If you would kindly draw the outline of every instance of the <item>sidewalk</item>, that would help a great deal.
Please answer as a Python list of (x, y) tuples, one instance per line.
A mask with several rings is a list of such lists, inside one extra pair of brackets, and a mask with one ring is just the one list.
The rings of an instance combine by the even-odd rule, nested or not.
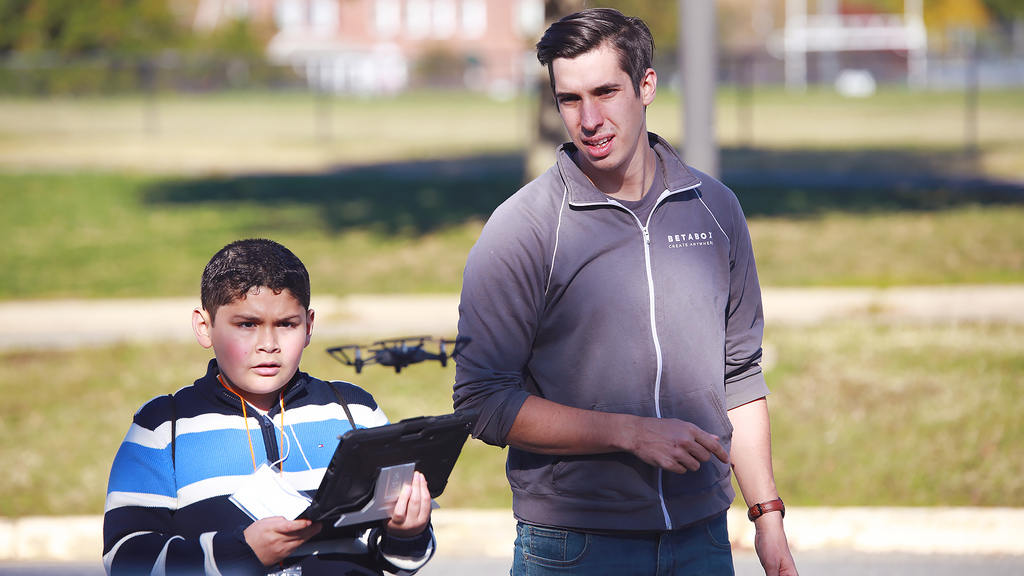
[[(946, 322), (991, 321), (1024, 323), (1024, 285), (956, 285), (932, 287), (861, 288), (763, 288), (765, 324), (786, 323), (805, 324), (846, 317), (860, 317), (893, 322)], [(102, 345), (125, 341), (192, 340), (191, 311), (199, 304), (197, 298), (172, 299), (18, 301), (0, 302), (0, 349), (70, 347), (85, 345)], [(387, 338), (420, 335), (454, 337), (457, 329), (458, 294), (427, 295), (356, 295), (345, 297), (314, 297), (311, 306), (316, 311), (314, 339), (323, 342), (329, 340)], [(30, 314), (34, 322), (18, 321)]]
[[(121, 342), (192, 341), (191, 312), (200, 304), (198, 298), (164, 298), (160, 299), (11, 301), (0, 302), (0, 349), (65, 348), (87, 345), (105, 345)], [(356, 295), (343, 298), (321, 296), (312, 298), (311, 307), (315, 312), (314, 325), (314, 339), (322, 341), (339, 338), (382, 338), (420, 335), (455, 336), (458, 316), (458, 295)], [(34, 319), (31, 323), (18, 320), (29, 315)]]
[[(845, 552), (988, 555), (1024, 555), (1024, 509), (990, 508), (793, 508), (788, 510), (785, 522), (787, 535), (794, 552), (841, 550)], [(0, 518), (0, 561), (96, 561), (102, 552), (102, 518), (98, 516), (75, 517), (30, 517), (14, 520)], [(510, 558), (515, 534), (515, 522), (509, 510), (466, 510), (441, 508), (432, 515), (438, 543), (438, 558)], [(744, 516), (745, 511), (735, 507), (728, 514), (734, 550), (753, 550), (753, 526)]]

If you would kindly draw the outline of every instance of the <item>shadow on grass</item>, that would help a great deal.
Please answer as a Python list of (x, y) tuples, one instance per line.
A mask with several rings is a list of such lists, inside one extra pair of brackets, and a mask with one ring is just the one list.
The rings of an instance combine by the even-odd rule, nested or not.
[(722, 151), (723, 181), (736, 192), (747, 216), (785, 216), (806, 217), (831, 212), (865, 213), (945, 210), (967, 205), (1024, 204), (1024, 181), (1006, 181), (977, 176), (980, 172), (977, 156), (961, 151), (927, 151), (904, 149), (875, 149), (842, 151), (802, 149), (763, 150), (759, 149), (731, 149)]
[[(356, 228), (389, 234), (424, 234), (475, 219), (484, 219), (524, 182), (524, 165), (519, 153), (423, 161), (410, 161), (349, 168), (313, 175), (253, 175), (160, 182), (145, 192), (146, 201), (158, 204), (177, 204), (257, 202), (269, 207), (298, 204), (315, 205), (326, 229), (336, 232)], [(1024, 204), (1024, 182), (1005, 182), (971, 176), (974, 171), (971, 159), (958, 152), (942, 153), (892, 149), (842, 152), (831, 151), (726, 149), (722, 151), (723, 181), (737, 193), (748, 217), (765, 216), (809, 217), (829, 212), (883, 212), (943, 210), (971, 204)]]
[(166, 181), (154, 185), (144, 192), (145, 201), (157, 204), (178, 204), (258, 202), (268, 207), (299, 204), (315, 205), (325, 228), (334, 232), (358, 228), (386, 234), (423, 234), (489, 216), (495, 207), (518, 189), (522, 181), (523, 168), (521, 158), (512, 154), (440, 160), (400, 162), (348, 168), (317, 174), (272, 174)]

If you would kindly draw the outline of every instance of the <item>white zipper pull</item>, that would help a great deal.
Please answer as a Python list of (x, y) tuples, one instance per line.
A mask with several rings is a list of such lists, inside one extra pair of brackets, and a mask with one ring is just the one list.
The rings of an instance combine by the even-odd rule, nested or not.
[(642, 230), (644, 238), (645, 244), (650, 245), (650, 239), (649, 232), (647, 227), (642, 227)]

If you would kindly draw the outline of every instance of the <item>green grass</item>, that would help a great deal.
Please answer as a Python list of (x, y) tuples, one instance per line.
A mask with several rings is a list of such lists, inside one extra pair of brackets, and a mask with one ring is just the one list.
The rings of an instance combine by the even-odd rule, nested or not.
[[(292, 247), (311, 267), (315, 293), (457, 292), (466, 255), (488, 214), (524, 181), (521, 151), (527, 139), (530, 103), (523, 98), (501, 103), (478, 95), (426, 92), (385, 99), (320, 99), (304, 94), (161, 95), (156, 104), (158, 123), (147, 129), (147, 101), (140, 98), (0, 99), (0, 257), (0, 299), (75, 297), (142, 297), (193, 295), (201, 266), (216, 249), (242, 236), (270, 236)], [(736, 91), (723, 87), (718, 108), (724, 181), (735, 189), (750, 220), (763, 283), (778, 286), (932, 284), (963, 282), (1021, 282), (1024, 277), (1024, 227), (1019, 226), (1024, 186), (993, 186), (998, 178), (1024, 178), (1024, 98), (1019, 90), (980, 94), (978, 153), (964, 151), (962, 93), (921, 93), (889, 87), (870, 99), (842, 99), (823, 89), (796, 96), (777, 88), (757, 89), (752, 100), (749, 140), (741, 135)], [(649, 110), (649, 127), (676, 142), (682, 130), (679, 95), (665, 88)], [(810, 181), (793, 180), (792, 175), (815, 175)]]
[(423, 92), (390, 98), (337, 99), (303, 93), (267, 93), (165, 94), (152, 101), (142, 97), (24, 98), (0, 98), (0, 166), (10, 170), (39, 169), (111, 169), (137, 172), (227, 174), (243, 172), (304, 172), (329, 170), (338, 166), (513, 150), (526, 141), (526, 101), (497, 102), (476, 94)]
[[(346, 194), (341, 190), (325, 201), (305, 201), (298, 192), (279, 203), (267, 204), (256, 199), (212, 200), (201, 191), (199, 197), (183, 201), (161, 199), (152, 188), (169, 182), (148, 177), (105, 174), (42, 175), (0, 175), (0, 239), (6, 248), (0, 252), (0, 265), (11, 272), (0, 277), (0, 299), (75, 297), (137, 297), (184, 296), (197, 294), (199, 276), (206, 261), (220, 247), (240, 237), (266, 236), (282, 241), (303, 258), (312, 272), (314, 293), (331, 294), (399, 292), (457, 292), (466, 255), (479, 232), (480, 221), (472, 217), (419, 232), (413, 223), (408, 230), (400, 220), (404, 215), (423, 214), (414, 201), (403, 214), (393, 210), (394, 225), (382, 221), (350, 228), (332, 223), (331, 205), (344, 212)], [(425, 196), (431, 189), (429, 180), (404, 191)], [(384, 210), (387, 199), (370, 209)]]
[[(773, 447), (777, 482), (788, 503), (809, 506), (903, 505), (924, 506), (947, 505), (1024, 506), (1024, 482), (1019, 473), (1020, 454), (1024, 453), (1024, 395), (1024, 327), (1003, 325), (878, 325), (857, 321), (841, 321), (813, 327), (769, 326), (765, 339), (776, 360), (767, 377), (774, 393), (769, 397), (773, 423)], [(0, 475), (0, 516), (100, 513), (109, 465), (137, 407), (147, 400), (186, 385), (204, 372), (208, 352), (193, 343), (107, 347), (67, 351), (0, 353), (0, 381), (5, 382), (5, 402), (0, 405), (0, 459), (7, 464), (7, 473)], [(389, 369), (370, 368), (358, 375), (321, 352), (329, 343), (315, 340), (303, 359), (303, 369), (317, 376), (353, 381), (373, 393), (391, 419), (449, 412), (453, 369), (423, 364), (397, 375)], [(470, 439), (440, 503), (446, 507), (508, 508), (511, 499), (504, 473), (504, 451)]]
[(1024, 205), (988, 206), (970, 205), (955, 209), (928, 211), (853, 213), (831, 212), (815, 217), (785, 218), (755, 218), (749, 224), (761, 283), (768, 286), (880, 286), (973, 283), (1019, 283), (1024, 281)]
[[(0, 407), (0, 459), (9, 464), (8, 472), (0, 476), (0, 516), (87, 514), (101, 513), (110, 464), (137, 408), (149, 399), (189, 384), (204, 373), (209, 353), (195, 344), (170, 343), (157, 345), (129, 345), (61, 351), (0, 352), (0, 381), (4, 382), (5, 401)], [(454, 379), (454, 367), (442, 369), (435, 364), (410, 367), (399, 376), (387, 369), (368, 369), (359, 375), (324, 354), (323, 348), (334, 343), (314, 339), (303, 360), (303, 369), (319, 377), (352, 381), (373, 393), (391, 420), (451, 412), (451, 384)], [(503, 473), (503, 452), (471, 439), (466, 445), (457, 471), (439, 502), (445, 507), (509, 507), (511, 497)]]
[[(222, 246), (240, 237), (269, 236), (292, 248), (310, 268), (314, 293), (338, 295), (357, 293), (458, 292), (465, 259), (488, 213), (518, 185), (514, 172), (497, 168), (490, 177), (429, 175), (410, 181), (383, 173), (313, 177), (190, 179), (111, 174), (0, 174), (0, 269), (0, 299), (195, 296), (201, 271), (209, 257)], [(845, 205), (841, 196), (820, 192), (772, 196), (775, 214), (758, 214), (768, 193), (740, 193), (750, 215), (750, 226), (762, 284), (773, 286), (822, 286), (1024, 282), (1024, 203), (974, 203), (969, 195), (935, 208), (920, 208), (918, 203), (938, 196), (924, 192), (906, 197), (907, 209), (891, 198), (877, 200), (886, 209)], [(849, 195), (853, 201), (864, 202), (862, 195)]]
[[(147, 129), (147, 103), (142, 99), (0, 100), (0, 300), (26, 299), (196, 296), (201, 268), (215, 250), (238, 237), (269, 236), (291, 247), (308, 264), (315, 294), (457, 292), (465, 259), (488, 213), (523, 182), (520, 151), (526, 139), (526, 101), (498, 102), (466, 95), (424, 94), (379, 101), (339, 100), (327, 103), (302, 95), (162, 96), (157, 124)], [(755, 93), (752, 130), (744, 136), (735, 94), (723, 89), (718, 115), (726, 183), (734, 186), (748, 216), (761, 280), (765, 286), (830, 286), (1024, 282), (1024, 205), (1021, 188), (992, 186), (998, 178), (1024, 179), (1024, 100), (1019, 92), (982, 93), (978, 152), (964, 150), (962, 95), (886, 90), (869, 100), (844, 100), (820, 90), (796, 98), (776, 89)], [(770, 374), (776, 474), (788, 502), (803, 505), (1024, 505), (1018, 464), (1024, 441), (1020, 422), (1024, 327), (996, 325), (878, 325), (849, 321), (809, 327), (769, 326), (766, 339), (779, 361)], [(136, 408), (148, 399), (192, 382), (204, 369), (208, 353), (192, 343), (0, 353), (0, 377), (6, 400), (0, 407), (0, 515), (99, 513), (110, 463)], [(418, 365), (399, 377), (386, 370), (368, 370), (358, 377), (326, 356), (315, 338), (303, 368), (318, 376), (353, 380), (373, 392), (392, 419), (449, 411), (453, 369)], [(509, 507), (502, 451), (471, 440), (440, 503), (450, 507)], [(650, 127), (673, 142), (681, 132), (678, 96), (664, 89), (649, 111)], [(823, 177), (809, 184), (788, 177), (809, 172)]]
[[(379, 99), (325, 98), (299, 93), (166, 94), (151, 102), (141, 97), (36, 99), (0, 97), (0, 167), (9, 170), (67, 169), (105, 169), (167, 173), (232, 174), (243, 172), (322, 172), (345, 166), (418, 159), (500, 153), (519, 153), (530, 139), (533, 103), (528, 97), (499, 102), (474, 94), (421, 92)], [(943, 162), (930, 163), (931, 169), (948, 170), (949, 156), (961, 155), (967, 144), (965, 96), (962, 92), (914, 92), (898, 86), (884, 86), (874, 98), (844, 99), (828, 89), (815, 89), (797, 96), (777, 87), (757, 87), (749, 103), (731, 86), (722, 86), (718, 97), (716, 123), (719, 142), (727, 150), (722, 162), (726, 170), (750, 166), (749, 160), (728, 151), (736, 148), (795, 152), (828, 151), (826, 164), (839, 169), (848, 168), (848, 151), (873, 151), (867, 170), (906, 169), (907, 151), (943, 156)], [(952, 167), (991, 177), (1024, 179), (1024, 93), (1020, 90), (983, 91), (978, 98), (977, 154), (956, 161)], [(648, 112), (648, 127), (677, 144), (683, 132), (681, 95), (663, 84)], [(775, 157), (753, 165), (762, 170), (792, 169), (802, 164), (821, 169), (821, 157), (789, 154), (780, 166)]]
[(766, 336), (778, 353), (778, 367), (768, 376), (775, 385), (769, 401), (773, 414), (773, 437), (776, 478), (788, 502), (805, 505), (960, 506), (1024, 506), (1024, 479), (1020, 474), (1020, 454), (1024, 453), (1024, 395), (1024, 327), (1004, 325), (874, 325), (862, 323), (837, 323), (797, 329), (769, 328)]

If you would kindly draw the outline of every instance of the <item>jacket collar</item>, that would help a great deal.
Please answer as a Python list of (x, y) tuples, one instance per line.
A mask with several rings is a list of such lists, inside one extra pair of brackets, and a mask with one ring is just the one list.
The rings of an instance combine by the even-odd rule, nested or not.
[[(578, 150), (570, 141), (559, 146), (556, 153), (556, 165), (566, 188), (570, 205), (578, 206), (599, 205), (616, 205), (612, 198), (598, 190), (572, 159), (572, 155)], [(664, 179), (667, 190), (672, 193), (693, 189), (701, 185), (701, 181), (683, 161), (674, 148), (666, 141), (655, 133), (648, 132), (649, 143), (659, 157), (659, 166), (664, 169)]]
[[(225, 403), (231, 406), (240, 408), (239, 400), (237, 396), (223, 387), (217, 378), (220, 369), (214, 357), (208, 364), (207, 373), (201, 378), (195, 382), (196, 387), (204, 393), (210, 395), (220, 402)], [(292, 398), (307, 386), (310, 376), (299, 369), (285, 387), (284, 400), (286, 407)], [(273, 416), (281, 409), (276, 403), (267, 414)]]

